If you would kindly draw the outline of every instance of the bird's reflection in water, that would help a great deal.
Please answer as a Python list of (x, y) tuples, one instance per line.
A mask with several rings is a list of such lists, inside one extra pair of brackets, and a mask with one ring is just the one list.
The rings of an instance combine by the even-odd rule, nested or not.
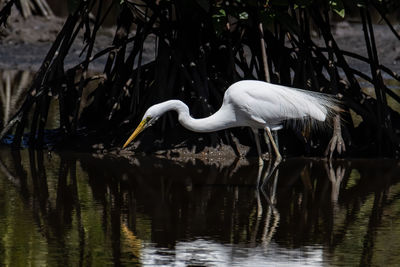
[(349, 170), (348, 162), (339, 162), (335, 165), (338, 165), (334, 167), (332, 161), (326, 161), (324, 164), (325, 169), (330, 182), (331, 182), (331, 200), (333, 208), (333, 212), (334, 212), (338, 211), (339, 207), (338, 202), (341, 184), (345, 176), (348, 177), (348, 172), (346, 175), (346, 170)]
[[(373, 161), (327, 161), (312, 159), (287, 159), (276, 168), (272, 162), (259, 169), (257, 160), (237, 160), (227, 164), (206, 164), (202, 161), (182, 162), (150, 157), (136, 158), (130, 163), (126, 159), (107, 157), (99, 159), (87, 154), (61, 153), (48, 157), (42, 151), (0, 151), (0, 225), (7, 225), (0, 228), (0, 259), (5, 259), (5, 253), (14, 253), (15, 258), (20, 257), (25, 265), (42, 262), (43, 256), (49, 265), (96, 265), (136, 263), (146, 264), (151, 258), (164, 259), (157, 264), (174, 264), (183, 245), (193, 248), (193, 259), (186, 259), (183, 264), (212, 265), (217, 264), (204, 253), (204, 244), (215, 249), (212, 253), (223, 254), (227, 259), (250, 260), (252, 255), (268, 262), (274, 261), (278, 255), (289, 255), (298, 248), (323, 247), (324, 259), (335, 265), (335, 259), (340, 258), (346, 265), (375, 264), (373, 255), (382, 250), (380, 239), (389, 234), (400, 237), (394, 225), (400, 225), (400, 220), (394, 220), (400, 193), (399, 182), (400, 178), (398, 162), (389, 160)], [(10, 239), (10, 233), (24, 233)], [(390, 246), (397, 246), (395, 238), (386, 242), (395, 242)], [(26, 259), (27, 253), (34, 256)], [(22, 223), (1, 223), (14, 221)], [(197, 255), (206, 255), (201, 259)]]
[[(256, 187), (257, 209), (257, 214), (255, 227), (251, 242), (254, 246), (256, 242), (256, 237), (260, 227), (260, 223), (264, 220), (264, 224), (262, 226), (262, 232), (260, 241), (263, 247), (267, 247), (271, 240), (275, 232), (278, 225), (280, 216), (278, 211), (275, 206), (276, 202), (276, 189), (278, 180), (279, 172), (277, 168), (278, 164), (272, 160), (268, 162), (267, 167), (263, 166), (260, 166), (258, 171)], [(265, 204), (263, 206), (263, 202), (260, 196), (262, 196), (264, 200)]]

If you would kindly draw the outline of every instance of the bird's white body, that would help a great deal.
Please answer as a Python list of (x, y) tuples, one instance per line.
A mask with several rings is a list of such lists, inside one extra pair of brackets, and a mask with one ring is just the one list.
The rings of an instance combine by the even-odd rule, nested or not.
[(248, 126), (254, 128), (263, 128), (268, 127), (272, 128), (280, 127), (283, 121), (290, 119), (301, 119), (309, 117), (319, 121), (324, 121), (328, 112), (326, 100), (322, 102), (321, 94), (287, 87), (254, 80), (244, 80), (236, 83), (229, 87), (225, 93), (222, 108), (226, 106), (232, 110), (231, 114), (235, 114), (235, 120), (242, 126)]
[[(331, 116), (340, 111), (336, 101), (332, 96), (324, 94), (287, 87), (254, 80), (245, 80), (234, 83), (226, 90), (221, 108), (211, 116), (199, 119), (192, 118), (186, 104), (179, 100), (171, 100), (160, 103), (150, 107), (146, 112), (141, 123), (125, 144), (124, 148), (145, 128), (152, 125), (161, 115), (170, 110), (175, 110), (178, 114), (179, 122), (187, 129), (197, 132), (211, 132), (234, 127), (240, 127), (247, 126), (252, 128), (255, 133), (260, 129), (265, 129), (270, 136), (269, 130), (280, 129), (284, 121), (293, 119), (302, 121), (307, 120), (325, 121), (327, 117)], [(260, 153), (260, 148), (257, 133), (256, 138), (258, 152)], [(279, 154), (272, 139), (275, 151)]]
[(221, 108), (215, 113), (207, 118), (195, 119), (190, 116), (189, 109), (184, 103), (178, 100), (170, 100), (153, 106), (149, 108), (144, 117), (148, 114), (153, 118), (152, 113), (164, 113), (170, 110), (174, 110), (178, 112), (179, 116), (179, 122), (187, 129), (197, 132), (209, 132), (221, 130), (234, 127), (241, 127), (246, 126), (257, 129), (263, 129), (266, 127), (273, 129), (277, 129), (281, 128), (282, 122), (291, 119), (301, 119), (310, 118), (320, 121), (324, 121), (332, 108), (334, 104), (332, 96), (287, 87), (254, 80), (244, 80), (235, 83), (226, 90)]

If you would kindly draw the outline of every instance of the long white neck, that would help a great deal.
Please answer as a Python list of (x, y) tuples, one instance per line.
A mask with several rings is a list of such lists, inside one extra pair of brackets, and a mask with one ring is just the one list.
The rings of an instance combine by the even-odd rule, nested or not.
[(229, 108), (222, 106), (217, 112), (210, 116), (205, 118), (197, 119), (191, 117), (190, 115), (188, 106), (179, 100), (171, 100), (157, 104), (160, 108), (161, 114), (171, 110), (177, 111), (178, 115), (178, 119), (181, 124), (186, 128), (192, 131), (197, 132), (212, 132), (236, 126), (234, 124), (233, 112), (229, 112)]

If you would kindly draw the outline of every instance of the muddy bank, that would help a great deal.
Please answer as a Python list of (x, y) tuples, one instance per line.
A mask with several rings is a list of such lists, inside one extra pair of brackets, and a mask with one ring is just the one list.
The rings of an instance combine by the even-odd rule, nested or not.
[[(399, 45), (400, 41), (396, 38), (387, 25), (379, 24), (374, 24), (374, 32), (378, 55), (380, 63), (388, 67), (396, 73), (400, 72), (400, 47)], [(359, 54), (367, 58), (368, 58), (365, 42), (364, 32), (363, 32), (361, 23), (350, 23), (346, 21), (335, 24), (333, 32), (335, 39), (342, 50), (344, 50)], [(346, 57), (350, 66), (370, 75), (370, 69), (369, 65), (358, 60)], [(396, 32), (400, 32), (400, 25), (395, 25)], [(318, 43), (324, 46), (323, 40), (316, 39)]]
[[(65, 21), (65, 18), (53, 17), (49, 18), (39, 17), (31, 17), (26, 20), (18, 17), (14, 11), (13, 15), (9, 18), (7, 28), (2, 27), (0, 31), (0, 68), (5, 69), (15, 69), (37, 71), (50, 48), (58, 33), (61, 29)], [(84, 56), (80, 57), (81, 50), (84, 47), (83, 36), (78, 36), (78, 38), (74, 43), (70, 50), (69, 54), (65, 60), (65, 65), (67, 68), (75, 65), (84, 60)], [(94, 51), (95, 53), (111, 45), (114, 32), (112, 28), (100, 29), (100, 33), (97, 39), (97, 45)], [(92, 70), (96, 71), (100, 71), (105, 62), (105, 58), (101, 58), (92, 63)]]
[[(31, 17), (24, 19), (19, 16), (16, 10), (14, 10), (8, 20), (7, 27), (0, 27), (0, 69), (13, 69), (37, 71), (50, 48), (58, 33), (61, 30), (66, 18), (56, 17), (45, 18), (43, 17)], [(84, 60), (86, 54), (80, 55), (86, 44), (83, 37), (83, 30), (82, 30), (73, 44), (68, 55), (65, 60), (65, 68), (70, 68), (78, 64)], [(93, 55), (111, 46), (114, 38), (116, 27), (101, 27), (96, 36), (96, 42), (93, 51)], [(96, 72), (102, 71), (106, 62), (107, 54), (90, 63), (90, 70)], [(148, 62), (154, 58), (154, 49), (151, 43), (154, 39), (150, 36), (148, 46), (144, 51), (143, 58), (143, 62)], [(128, 49), (132, 48), (128, 46)]]
[[(249, 164), (248, 160), (257, 161), (257, 156), (253, 153), (251, 153), (251, 147), (239, 144), (237, 146), (239, 154), (235, 153), (234, 149), (230, 145), (222, 144), (215, 147), (206, 146), (202, 151), (197, 153), (194, 149), (190, 149), (186, 147), (167, 149), (169, 150), (158, 150), (150, 154), (158, 158), (171, 160), (183, 163), (191, 163), (195, 164), (196, 161), (200, 161), (206, 165), (215, 165), (221, 167), (225, 167), (240, 164), (240, 165)], [(119, 148), (109, 149), (101, 149), (101, 145), (96, 145), (92, 148), (96, 149), (92, 156), (99, 158), (103, 158), (105, 156), (114, 156), (126, 158), (135, 163), (136, 156), (142, 156), (147, 155), (143, 152), (137, 151), (135, 150), (136, 146), (134, 145), (123, 150)], [(270, 154), (266, 152), (263, 156), (266, 160), (270, 160)]]
[[(6, 28), (2, 27), (0, 31), (0, 68), (5, 69), (10, 69), (37, 70), (62, 26), (66, 18), (54, 17), (50, 18), (36, 17), (31, 17), (25, 20), (18, 16), (16, 11), (14, 10)], [(381, 63), (396, 72), (400, 72), (400, 50), (399, 41), (386, 25), (374, 24), (376, 43), (378, 49), (379, 59)], [(361, 23), (352, 23), (344, 21), (337, 23), (333, 26), (333, 34), (338, 44), (341, 49), (359, 54), (366, 57), (367, 53)], [(96, 41), (94, 53), (112, 45), (113, 37), (115, 33), (115, 27), (102, 27), (99, 31)], [(77, 40), (72, 47), (70, 53), (65, 62), (67, 67), (73, 66), (84, 60), (79, 55), (84, 45), (83, 36), (78, 36)], [(348, 62), (352, 67), (360, 70), (366, 73), (370, 73), (369, 65), (358, 60), (348, 58)], [(148, 41), (148, 46), (144, 53), (144, 60), (148, 61), (154, 58), (154, 38)], [(104, 65), (106, 57), (102, 57), (91, 64), (90, 68), (94, 71), (101, 71)], [(314, 41), (321, 46), (325, 46), (324, 42), (315, 32)], [(396, 30), (400, 31), (400, 25), (395, 25)]]

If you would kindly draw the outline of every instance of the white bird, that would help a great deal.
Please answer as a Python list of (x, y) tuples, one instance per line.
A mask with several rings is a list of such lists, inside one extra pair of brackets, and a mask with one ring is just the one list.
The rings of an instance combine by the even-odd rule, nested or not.
[(264, 135), (266, 142), (271, 141), (276, 155), (276, 162), (280, 162), (282, 158), (271, 134), (271, 130), (278, 130), (282, 128), (284, 122), (290, 120), (296, 120), (301, 124), (307, 121), (324, 121), (329, 118), (340, 112), (339, 101), (334, 97), (330, 95), (309, 91), (253, 80), (242, 80), (231, 85), (225, 92), (221, 108), (211, 116), (199, 119), (191, 118), (188, 106), (179, 100), (170, 100), (151, 106), (145, 113), (139, 125), (123, 146), (123, 148), (127, 147), (130, 142), (135, 139), (138, 134), (148, 127), (154, 124), (160, 116), (169, 111), (173, 110), (177, 112), (179, 122), (186, 128), (192, 131), (199, 132), (211, 132), (234, 127), (239, 127), (248, 126), (253, 130), (260, 162), (262, 164), (260, 144), (258, 133), (258, 129), (262, 129), (266, 131), (268, 137)]

